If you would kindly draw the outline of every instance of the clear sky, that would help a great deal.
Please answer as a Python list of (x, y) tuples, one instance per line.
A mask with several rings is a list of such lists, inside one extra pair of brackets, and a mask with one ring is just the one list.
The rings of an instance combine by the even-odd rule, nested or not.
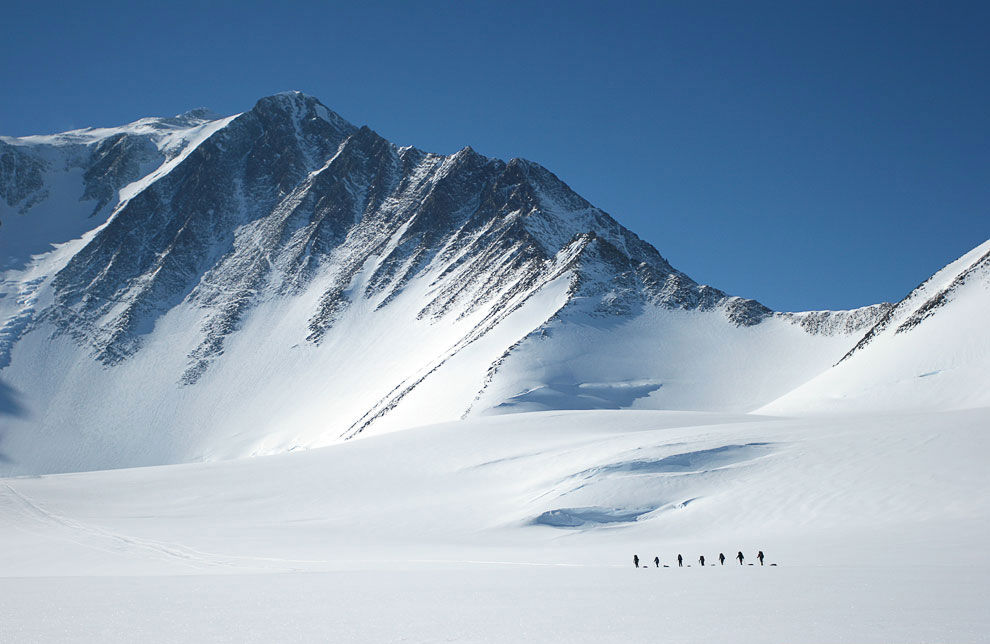
[(489, 156), (530, 158), (548, 167), (584, 196), (656, 246), (673, 265), (700, 281), (782, 310), (848, 308), (899, 298), (940, 267), (990, 237), (990, 2), (837, 1), (631, 2), (294, 2), (84, 2), (58, 4), (0, 0), (0, 134), (19, 135), (129, 122), (143, 116), (175, 114), (202, 105), (226, 114), (247, 110), (261, 96), (293, 88), (313, 95), (356, 125), (366, 124), (394, 142), (447, 154), (468, 145)]

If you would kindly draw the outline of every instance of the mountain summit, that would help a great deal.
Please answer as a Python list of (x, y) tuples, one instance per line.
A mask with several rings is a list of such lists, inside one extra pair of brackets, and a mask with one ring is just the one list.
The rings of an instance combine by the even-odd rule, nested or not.
[(848, 312), (775, 313), (762, 305), (698, 283), (669, 264), (657, 250), (585, 200), (545, 167), (519, 158), (502, 162), (466, 148), (448, 157), (393, 145), (368, 128), (354, 126), (311, 96), (292, 91), (260, 99), (251, 110), (226, 118), (199, 109), (173, 118), (147, 118), (119, 128), (89, 129), (48, 136), (0, 137), (0, 395), (0, 416), (8, 427), (0, 444), (0, 471), (47, 472), (225, 458), (323, 445), (368, 431), (385, 431), (473, 415), (532, 410), (633, 407), (748, 411), (771, 402), (835, 364), (891, 309), (884, 304)]

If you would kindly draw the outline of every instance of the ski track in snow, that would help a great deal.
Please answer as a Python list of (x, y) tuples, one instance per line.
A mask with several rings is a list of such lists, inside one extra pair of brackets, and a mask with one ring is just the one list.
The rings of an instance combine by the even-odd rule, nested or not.
[[(244, 572), (300, 572), (307, 569), (292, 564), (326, 565), (336, 563), (328, 559), (293, 559), (209, 553), (177, 544), (137, 537), (113, 531), (51, 512), (16, 489), (8, 480), (2, 482), (6, 494), (0, 504), (16, 516), (26, 519), (29, 525), (13, 520), (7, 524), (34, 535), (63, 540), (107, 553), (142, 558), (153, 558), (176, 562), (202, 571), (215, 572), (219, 569), (234, 569)], [(375, 559), (379, 564), (419, 564), (560, 567), (588, 567), (584, 564), (520, 561), (460, 559)], [(29, 524), (37, 524), (40, 528), (30, 529)]]
[[(113, 531), (51, 512), (15, 489), (9, 481), (4, 481), (6, 507), (30, 522), (40, 524), (44, 529), (34, 529), (17, 522), (10, 522), (14, 526), (33, 534), (69, 541), (85, 547), (109, 553), (142, 558), (150, 557), (174, 561), (201, 570), (213, 570), (217, 568), (237, 568), (252, 571), (292, 572), (302, 570), (296, 567), (263, 565), (267, 561), (286, 564), (297, 563), (326, 563), (321, 561), (295, 561), (254, 557), (230, 556), (204, 552), (176, 544), (136, 537)], [(244, 562), (255, 562), (253, 565)]]

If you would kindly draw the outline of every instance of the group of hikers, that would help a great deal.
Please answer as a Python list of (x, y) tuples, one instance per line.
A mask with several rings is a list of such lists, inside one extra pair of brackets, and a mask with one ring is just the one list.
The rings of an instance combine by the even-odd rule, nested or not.
[[(739, 565), (743, 565), (745, 557), (740, 550), (734, 558), (738, 560)], [(757, 557), (761, 566), (764, 566), (764, 554), (762, 550), (758, 552)], [(723, 552), (718, 554), (719, 565), (724, 565), (726, 558)], [(640, 568), (640, 560), (638, 555), (633, 555), (633, 561), (636, 568)], [(679, 553), (676, 558), (678, 567), (683, 567), (683, 557)], [(705, 566), (706, 559), (704, 555), (700, 555), (698, 561), (701, 566)], [(655, 556), (653, 561), (656, 567), (660, 568), (660, 561), (659, 556)]]

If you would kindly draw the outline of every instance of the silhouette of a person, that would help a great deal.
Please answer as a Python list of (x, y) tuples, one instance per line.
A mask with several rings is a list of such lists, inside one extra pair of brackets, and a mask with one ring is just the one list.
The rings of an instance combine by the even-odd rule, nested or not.
[(704, 555), (701, 555), (699, 558), (699, 562), (702, 567), (705, 566), (705, 559)]
[(657, 555), (654, 559), (655, 566), (658, 568), (659, 568), (660, 562), (659, 558)]
[(764, 564), (764, 553), (761, 551), (759, 551), (757, 557), (759, 561), (761, 566), (765, 565)]
[(634, 555), (633, 559), (634, 565), (637, 568), (639, 568), (639, 559), (638, 555)]
[(683, 562), (682, 555), (678, 554), (677, 557), (678, 566), (681, 567), (683, 566)]
[(738, 559), (740, 565), (744, 565), (743, 564), (744, 557), (743, 554), (740, 550), (735, 558)]
[(720, 565), (724, 565), (725, 557), (724, 553), (720, 553), (719, 556)]

